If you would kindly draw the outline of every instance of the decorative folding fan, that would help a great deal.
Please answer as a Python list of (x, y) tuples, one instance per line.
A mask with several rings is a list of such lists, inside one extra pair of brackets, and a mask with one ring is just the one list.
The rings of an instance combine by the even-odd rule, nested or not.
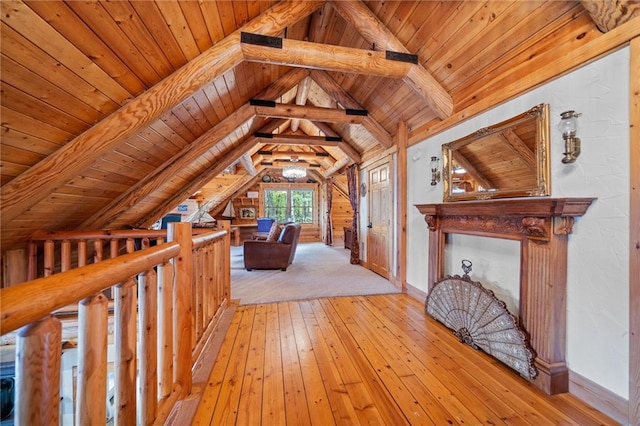
[(467, 274), (471, 269), (471, 261), (463, 260), (464, 276), (448, 276), (436, 283), (428, 295), (425, 308), (426, 312), (452, 330), (461, 342), (468, 344), (476, 349), (481, 349), (520, 373), (525, 378), (532, 379), (536, 377), (538, 372), (534, 364), (534, 354), (529, 344), (527, 334), (521, 329), (516, 318), (508, 310), (504, 302), (496, 298), (492, 291), (483, 287), (481, 283), (472, 281)]

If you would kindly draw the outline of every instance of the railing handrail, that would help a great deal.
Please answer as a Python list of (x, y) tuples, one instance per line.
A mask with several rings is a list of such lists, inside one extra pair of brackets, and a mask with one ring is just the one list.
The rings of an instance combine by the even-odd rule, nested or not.
[(164, 263), (178, 254), (181, 246), (176, 242), (170, 242), (141, 251), (122, 255), (118, 257), (53, 275), (5, 288), (0, 291), (0, 298), (2, 302), (2, 313), (0, 319), (0, 333), (4, 334), (15, 330), (30, 323), (38, 320), (63, 307), (79, 301), (127, 279), (156, 265)]
[[(54, 241), (69, 240), (121, 239), (132, 238), (162, 238), (167, 236), (167, 229), (157, 230), (139, 230), (133, 229), (131, 230), (107, 230), (71, 231), (37, 231), (32, 234), (30, 238), (33, 241), (39, 241), (50, 240)], [(213, 228), (193, 228), (191, 232), (195, 235), (205, 233), (210, 233)]]

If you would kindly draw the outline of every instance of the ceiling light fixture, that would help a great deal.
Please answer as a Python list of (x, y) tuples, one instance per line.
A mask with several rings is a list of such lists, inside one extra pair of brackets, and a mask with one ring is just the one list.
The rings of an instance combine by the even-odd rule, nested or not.
[(284, 178), (289, 179), (299, 179), (303, 178), (307, 176), (307, 172), (305, 167), (297, 165), (288, 165), (283, 167), (282, 174)]

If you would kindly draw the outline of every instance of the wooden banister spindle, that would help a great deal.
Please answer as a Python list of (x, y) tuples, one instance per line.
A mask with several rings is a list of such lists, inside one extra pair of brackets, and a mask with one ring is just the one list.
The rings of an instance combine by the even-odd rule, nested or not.
[(107, 366), (108, 300), (101, 292), (96, 295), (85, 299), (79, 303), (78, 357), (77, 394), (75, 412), (77, 425), (103, 425), (106, 417), (106, 404), (97, 402), (106, 401), (107, 393)]
[(158, 266), (157, 275), (159, 288), (158, 309), (158, 321), (160, 328), (160, 332), (158, 338), (158, 366), (160, 374), (159, 390), (161, 398), (167, 397), (171, 392), (173, 384), (173, 282), (173, 265), (170, 261)]
[(158, 388), (157, 371), (157, 277), (155, 271), (152, 269), (140, 275), (138, 284), (139, 298), (138, 310), (139, 314), (139, 328), (140, 332), (139, 341), (140, 364), (139, 369), (139, 388), (138, 423), (145, 425), (153, 423), (156, 416)]
[[(115, 388), (115, 424), (136, 424), (136, 369), (137, 365), (136, 358), (136, 311), (137, 303), (135, 278), (133, 277), (115, 287), (115, 314), (114, 318), (115, 328)], [(117, 251), (118, 244), (116, 240), (112, 240), (111, 247), (111, 254)], [(133, 253), (133, 240), (127, 240), (127, 252)]]
[(46, 277), (51, 276), (54, 272), (55, 260), (54, 258), (55, 244), (53, 240), (46, 240), (44, 244), (44, 276)]
[[(138, 275), (138, 300), (139, 328), (140, 332), (139, 341), (140, 364), (139, 368), (138, 423), (143, 425), (152, 424), (156, 417), (158, 396), (157, 355), (157, 276), (155, 270), (151, 269)], [(149, 248), (149, 239), (144, 239), (142, 243), (142, 249)]]
[(71, 242), (68, 240), (63, 240), (60, 247), (61, 253), (61, 272), (67, 271), (71, 269)]
[(202, 331), (204, 327), (204, 289), (202, 272), (204, 263), (202, 258), (204, 250), (200, 249), (193, 252), (193, 261), (194, 265), (193, 272), (193, 294), (194, 296), (193, 305), (195, 309), (195, 327), (196, 325), (195, 336), (197, 342), (202, 335)]
[(174, 222), (169, 224), (168, 231), (168, 240), (178, 242), (180, 246), (180, 253), (174, 260), (174, 304), (174, 349), (175, 353), (174, 364), (174, 380), (179, 386), (180, 397), (184, 397), (190, 393), (192, 382), (191, 368), (192, 364), (192, 352), (194, 345), (193, 339), (192, 284), (192, 250), (191, 227), (190, 223)]
[(42, 320), (33, 323), (21, 329), (17, 337), (16, 360), (15, 372), (16, 376), (16, 390), (15, 425), (32, 425), (59, 424), (60, 389), (61, 341), (62, 334), (60, 321), (54, 317), (50, 316)]
[(37, 243), (34, 241), (29, 241), (28, 244), (28, 255), (27, 253), (28, 258), (27, 263), (28, 261), (27, 272), (27, 280), (29, 281), (33, 280), (37, 278)]
[(78, 267), (81, 267), (86, 266), (87, 256), (87, 241), (85, 240), (80, 240), (78, 243), (77, 247), (78, 251)]

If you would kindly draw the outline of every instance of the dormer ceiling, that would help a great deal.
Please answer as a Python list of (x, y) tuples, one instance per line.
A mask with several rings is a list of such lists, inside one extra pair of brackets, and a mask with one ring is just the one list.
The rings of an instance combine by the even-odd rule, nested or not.
[[(410, 142), (417, 142), (444, 123), (454, 122), (488, 107), (490, 99), (505, 100), (495, 93), (508, 88), (516, 94), (518, 82), (548, 63), (548, 56), (583, 46), (603, 35), (580, 2), (408, 1), (217, 1), (138, 1), (90, 2), (52, 1), (2, 1), (1, 77), (2, 251), (20, 245), (35, 230), (104, 229), (148, 226), (198, 190), (206, 192), (205, 200), (212, 207), (266, 173), (272, 173), (294, 155), (309, 166), (311, 178), (320, 181), (395, 147), (398, 122), (407, 122)], [(638, 13), (629, 7), (616, 24)], [(222, 173), (232, 165), (234, 174)]]

